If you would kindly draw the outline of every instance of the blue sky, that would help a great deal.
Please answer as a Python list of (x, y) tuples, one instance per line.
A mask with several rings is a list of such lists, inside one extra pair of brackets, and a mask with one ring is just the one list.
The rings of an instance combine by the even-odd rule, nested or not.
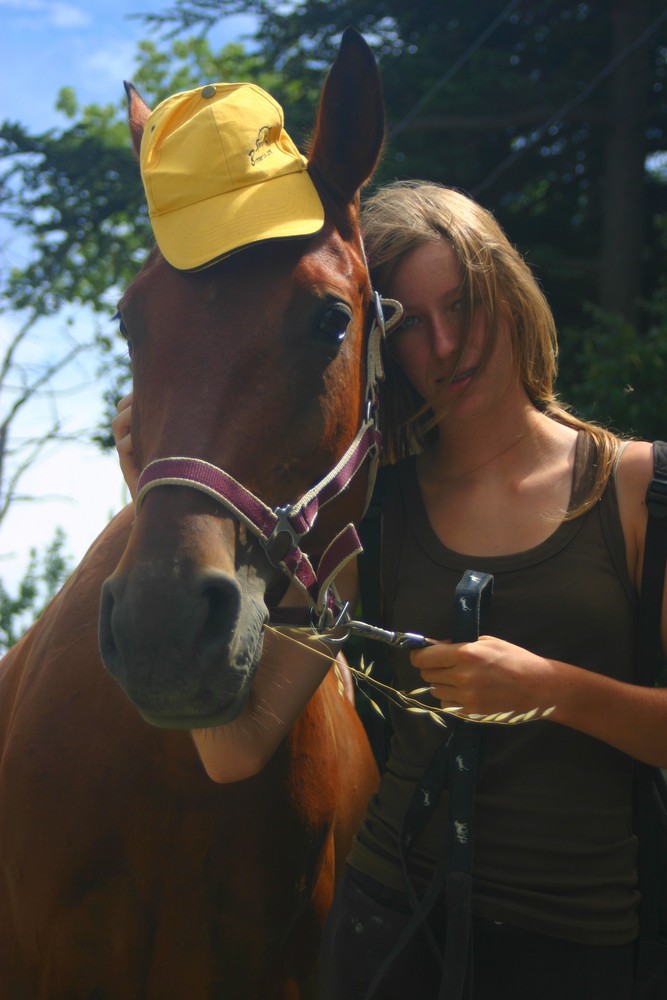
[[(63, 0), (0, 0), (0, 93), (2, 97), (2, 118), (19, 121), (36, 129), (46, 128), (63, 123), (54, 106), (59, 89), (64, 86), (73, 86), (82, 102), (112, 103), (123, 96), (122, 80), (131, 78), (137, 41), (149, 36), (150, 30), (142, 21), (129, 16), (163, 11), (174, 5), (160, 0), (88, 0), (87, 4)], [(215, 30), (211, 37), (216, 44), (238, 39), (252, 26), (248, 16), (228, 17)]]
[[(149, 36), (149, 28), (139, 20), (128, 19), (128, 14), (156, 13), (172, 5), (166, 0), (0, 0), (0, 120), (18, 121), (33, 132), (66, 126), (68, 122), (54, 109), (59, 90), (66, 85), (74, 88), (80, 103), (118, 103), (124, 96), (123, 79), (132, 79), (137, 41)], [(96, 448), (75, 443), (50, 448), (22, 481), (25, 493), (42, 500), (15, 505), (0, 529), (0, 577), (11, 592), (24, 570), (31, 545), (41, 549), (52, 539), (56, 526), (62, 526), (67, 535), (67, 548), (77, 563), (113, 513), (117, 512), (128, 499), (115, 457), (101, 455)], [(101, 390), (94, 380), (94, 365), (74, 365), (59, 396), (44, 400), (41, 409), (33, 410), (21, 432), (28, 437), (50, 422), (56, 407), (70, 432), (96, 425), (101, 411)], [(249, 16), (227, 18), (211, 35), (213, 45), (241, 39), (253, 26)], [(0, 231), (0, 268), (24, 262), (26, 246), (4, 229)], [(38, 360), (62, 330), (62, 320), (42, 324), (33, 337), (29, 361)], [(19, 320), (0, 311), (0, 356)], [(85, 314), (76, 321), (86, 323)]]

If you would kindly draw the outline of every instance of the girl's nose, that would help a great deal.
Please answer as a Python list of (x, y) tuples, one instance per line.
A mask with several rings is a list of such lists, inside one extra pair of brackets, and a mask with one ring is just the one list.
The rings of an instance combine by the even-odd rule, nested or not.
[(450, 317), (445, 317), (441, 316), (434, 317), (432, 324), (432, 346), (434, 354), (438, 357), (443, 358), (449, 357), (457, 353), (460, 345), (460, 333), (459, 324)]

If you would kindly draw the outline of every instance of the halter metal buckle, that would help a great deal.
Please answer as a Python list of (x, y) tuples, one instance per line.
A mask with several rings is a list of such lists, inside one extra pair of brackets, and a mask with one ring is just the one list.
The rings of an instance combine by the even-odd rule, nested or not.
[(266, 556), (272, 565), (279, 569), (288, 552), (293, 548), (298, 548), (302, 537), (296, 530), (289, 519), (293, 509), (293, 505), (287, 504), (284, 506), (275, 508), (273, 512), (277, 519), (275, 526), (263, 546)]

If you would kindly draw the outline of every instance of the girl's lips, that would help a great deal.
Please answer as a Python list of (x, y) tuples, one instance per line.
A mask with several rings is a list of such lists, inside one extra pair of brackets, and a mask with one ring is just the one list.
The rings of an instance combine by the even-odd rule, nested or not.
[(476, 367), (472, 367), (461, 372), (451, 379), (449, 376), (443, 376), (435, 380), (438, 384), (442, 384), (444, 382), (449, 382), (450, 385), (454, 385), (467, 380), (473, 377), (477, 370)]
[(462, 372), (456, 376), (452, 379), (452, 385), (457, 383), (465, 380), (473, 376), (476, 372), (476, 368), (474, 367), (466, 370)]

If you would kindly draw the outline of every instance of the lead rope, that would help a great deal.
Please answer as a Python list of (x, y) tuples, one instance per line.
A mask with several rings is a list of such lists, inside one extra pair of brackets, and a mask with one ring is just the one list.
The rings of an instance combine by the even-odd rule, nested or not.
[[(471, 995), (472, 973), (472, 941), (471, 928), (472, 906), (472, 871), (474, 790), (481, 756), (482, 728), (475, 723), (457, 720), (456, 727), (440, 745), (416, 786), (407, 810), (399, 840), (399, 852), (413, 913), (392, 950), (378, 969), (363, 999), (372, 1000), (383, 979), (390, 973), (391, 966), (413, 935), (422, 927), (436, 958), (443, 962), (443, 976), (438, 1000), (460, 1000)], [(419, 900), (406, 869), (412, 847), (433, 813), (449, 777), (449, 851), (443, 853), (424, 895)], [(456, 589), (452, 641), (474, 641), (479, 637), (482, 618), (486, 614), (492, 593), (493, 576), (467, 569)], [(426, 921), (445, 888), (447, 921), (444, 958)]]
[[(472, 905), (473, 827), (475, 790), (484, 750), (485, 730), (470, 722), (460, 721), (455, 729), (449, 757), (449, 857), (445, 888), (447, 919), (443, 976), (438, 1000), (468, 1000), (472, 997), (473, 967)], [(458, 615), (454, 617), (453, 642), (474, 642), (483, 630), (482, 621), (488, 612), (493, 586), (493, 576), (466, 571), (457, 589)]]

